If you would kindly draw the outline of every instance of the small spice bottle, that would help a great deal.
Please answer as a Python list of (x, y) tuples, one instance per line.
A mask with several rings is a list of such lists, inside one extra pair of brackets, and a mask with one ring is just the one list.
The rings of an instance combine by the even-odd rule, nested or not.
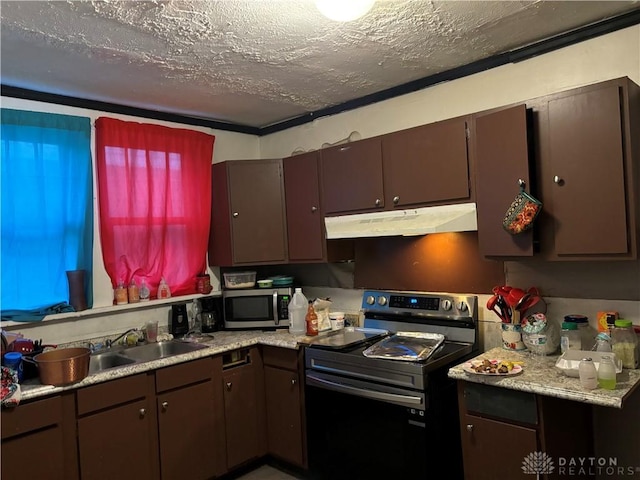
[(312, 303), (312, 301), (309, 301), (307, 313), (305, 318), (306, 322), (306, 334), (310, 336), (314, 336), (318, 334), (318, 318)]

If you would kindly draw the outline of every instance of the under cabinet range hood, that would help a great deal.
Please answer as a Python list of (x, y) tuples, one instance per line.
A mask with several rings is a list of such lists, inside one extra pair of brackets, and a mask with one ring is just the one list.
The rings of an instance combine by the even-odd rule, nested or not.
[(471, 231), (477, 231), (476, 203), (465, 203), (430, 207), (339, 216), (333, 217), (325, 217), (326, 239), (362, 238), (367, 237), (396, 236), (411, 236), (437, 233)]

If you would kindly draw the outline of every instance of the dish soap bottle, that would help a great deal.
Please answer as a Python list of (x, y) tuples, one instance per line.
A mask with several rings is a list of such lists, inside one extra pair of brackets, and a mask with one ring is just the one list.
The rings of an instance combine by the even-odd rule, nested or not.
[(167, 299), (171, 297), (171, 294), (170, 289), (164, 278), (161, 278), (160, 285), (159, 283), (157, 298), (160, 299)]
[(136, 303), (140, 301), (140, 298), (139, 289), (134, 279), (132, 278), (130, 283), (128, 287), (128, 299), (129, 303)]
[(145, 279), (142, 279), (141, 284), (139, 291), (139, 295), (140, 301), (149, 301), (150, 297), (150, 291), (146, 283)]
[(119, 280), (114, 293), (116, 305), (120, 305), (127, 304), (128, 300), (127, 289), (125, 288), (123, 280)]

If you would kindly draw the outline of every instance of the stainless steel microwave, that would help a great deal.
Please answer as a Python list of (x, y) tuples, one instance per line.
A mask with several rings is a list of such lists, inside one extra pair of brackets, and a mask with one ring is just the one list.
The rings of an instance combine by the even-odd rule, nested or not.
[(289, 328), (288, 306), (293, 294), (293, 287), (286, 288), (268, 288), (224, 290), (222, 294), (223, 298), (224, 320), (225, 329), (262, 329)]

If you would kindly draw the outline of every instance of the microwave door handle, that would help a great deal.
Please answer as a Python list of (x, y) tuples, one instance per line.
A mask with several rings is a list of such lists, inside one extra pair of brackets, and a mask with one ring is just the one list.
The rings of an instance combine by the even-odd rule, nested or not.
[(279, 325), (279, 321), (278, 300), (278, 293), (279, 292), (275, 291), (273, 293), (273, 297), (272, 301), (274, 316), (275, 325)]

